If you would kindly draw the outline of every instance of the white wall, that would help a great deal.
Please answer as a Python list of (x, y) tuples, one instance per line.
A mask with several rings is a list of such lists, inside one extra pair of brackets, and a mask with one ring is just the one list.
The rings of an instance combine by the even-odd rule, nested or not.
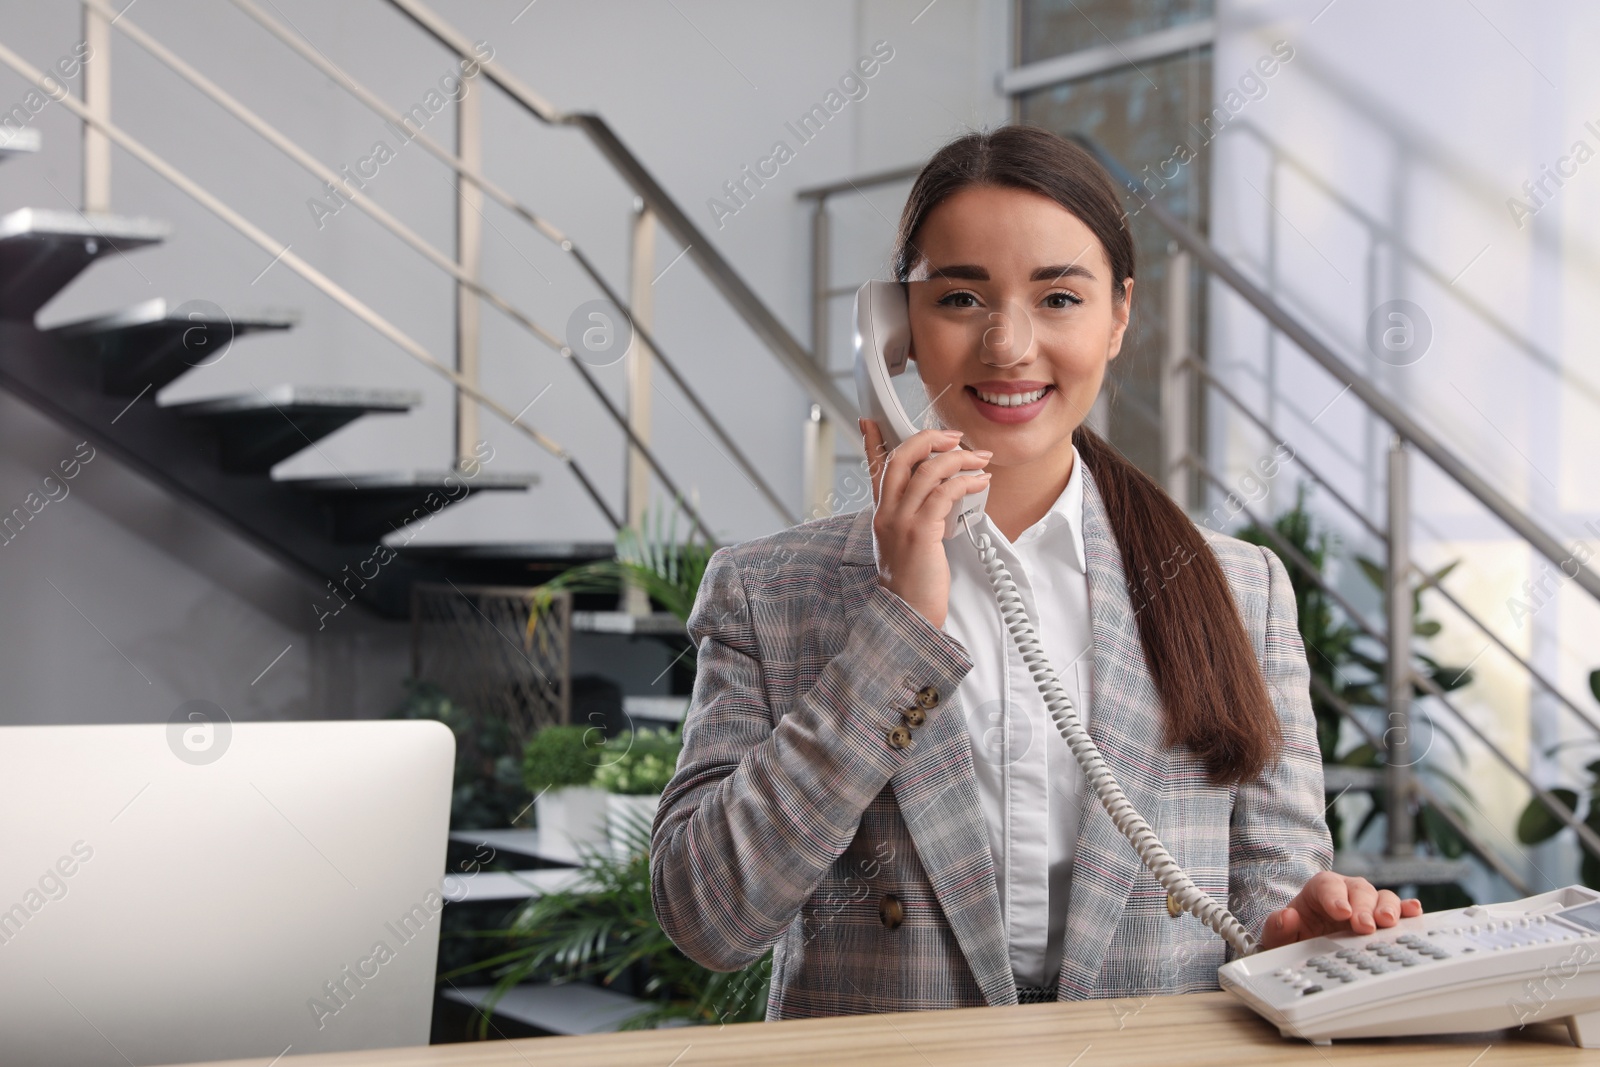
[[(559, 109), (600, 112), (802, 342), (808, 342), (808, 211), (792, 195), (803, 186), (919, 161), (952, 135), (1006, 117), (993, 80), (1006, 61), (1010, 6), (997, 0), (857, 0), (782, 6), (687, 0), (593, 4), (459, 1), (435, 7)], [(186, 698), (214, 699), (237, 717), (380, 714), (398, 698), (405, 629), (345, 615), (313, 637), (312, 584), (101, 455), (65, 499), (0, 554), (0, 585), (13, 594), (0, 663), (12, 684), (2, 721), (163, 719)], [(211, 300), (235, 316), (268, 306), (300, 309), (296, 331), (239, 341), (226, 358), (169, 386), (166, 401), (288, 383), (396, 386), (422, 390), (427, 402), (411, 417), (368, 419), (280, 466), (278, 475), (444, 468), (451, 459), (451, 388), (295, 276), (214, 217), (118, 148), (113, 150), (113, 210), (170, 220), (176, 233), (164, 247), (100, 262), (41, 314), (46, 326), (156, 297)], [(321, 185), (120, 34), (113, 35), (114, 121), (445, 360), (452, 354), (452, 291), (446, 277), (352, 206), (319, 224), (308, 205)], [(142, 0), (123, 20), (146, 30), (330, 166), (355, 165), (380, 139), (399, 144), (380, 120), (231, 6), (194, 0)], [(656, 333), (664, 348), (796, 511), (800, 508), (801, 391), (685, 258), (655, 285)], [(619, 289), (625, 289), (630, 193), (577, 131), (542, 127), (491, 89), (485, 98), (487, 173), (580, 244)], [(513, 412), (550, 387), (525, 418), (578, 457), (620, 508), (622, 439), (570, 369), (495, 310), (484, 310), (484, 385)], [(453, 66), (448, 55), (385, 4), (285, 0), (265, 6), (401, 111), (420, 101)], [(608, 541), (611, 531), (562, 466), (524, 438), (485, 416), (498, 470), (536, 472), (544, 481), (526, 496), (483, 495), (440, 515), (418, 541)], [(666, 464), (726, 541), (767, 532), (782, 524), (690, 419), (683, 399), (666, 384), (655, 399), (655, 441)], [(485, 280), (559, 337), (576, 306), (596, 295), (565, 256), (503, 209), (486, 207)], [(46, 140), (43, 155), (0, 167), (0, 207), (77, 207), (80, 123), (54, 103), (33, 118)], [(447, 170), (411, 144), (368, 183), (369, 194), (439, 250), (453, 251), (453, 194)], [(0, 398), (0, 499), (20, 499), (74, 442), (17, 402)], [(75, 1), (0, 1), (0, 41), (40, 68), (71, 52), (81, 35)], [(904, 186), (844, 207), (835, 262), (859, 275), (884, 261)], [(808, 145), (785, 131), (882, 39), (894, 56)], [(796, 156), (721, 228), (705, 202), (784, 138)], [(0, 68), (0, 107), (23, 101), (28, 85)], [(425, 129), (444, 145), (454, 144), (454, 118), (446, 108)], [(622, 401), (622, 365), (595, 371), (615, 400)], [(288, 645), (293, 648), (254, 688), (248, 682)], [(657, 273), (682, 251), (662, 239)], [(86, 621), (41, 579), (47, 576), (85, 613)]]
[[(1588, 550), (1600, 549), (1600, 487), (1591, 464), (1600, 440), (1600, 359), (1594, 342), (1600, 255), (1600, 163), (1586, 163), (1522, 226), (1507, 202), (1581, 140), (1600, 153), (1600, 72), (1587, 52), (1600, 28), (1600, 10), (1579, 2), (1533, 5), (1487, 0), (1471, 5), (1432, 0), (1401, 4), (1345, 0), (1329, 5), (1256, 0), (1223, 0), (1215, 70), (1218, 97), (1277, 39), (1290, 41), (1296, 55), (1213, 144), (1213, 237), (1221, 248), (1443, 442), (1567, 546), (1586, 536)], [(1416, 554), (1430, 569), (1459, 558), (1449, 589), (1597, 719), (1600, 711), (1587, 691), (1586, 674), (1600, 664), (1600, 608), (1567, 582), (1527, 619), (1512, 606), (1524, 581), (1547, 572), (1545, 563), (1420, 455), (1413, 462)], [(1384, 516), (1386, 430), (1290, 344), (1266, 338), (1259, 316), (1219, 290), (1213, 293), (1210, 357), (1240, 394), (1265, 406), (1282, 434), (1376, 521)], [(1459, 696), (1474, 723), (1543, 776), (1561, 775), (1541, 753), (1564, 736), (1590, 739), (1563, 759), (1567, 779), (1597, 754), (1593, 731), (1579, 729), (1484, 637), (1436, 598), (1429, 609), (1446, 627), (1431, 649), (1444, 663), (1472, 664), (1480, 680)], [(1373, 309), (1393, 298), (1413, 301), (1432, 325), (1432, 345), (1420, 359), (1382, 361), (1366, 346), (1366, 324)], [(1480, 808), (1473, 820), (1495, 827), (1507, 852), (1526, 790), (1468, 741), (1469, 771)], [(1239, 473), (1273, 444), (1214, 405), (1212, 452)], [(1382, 610), (1356, 574), (1342, 580), (1381, 628)], [(1350, 547), (1381, 556), (1354, 521), (1341, 520)], [(1279, 507), (1292, 501), (1292, 476), (1273, 486)], [(1340, 516), (1326, 495), (1313, 505), (1322, 516)], [(1429, 743), (1423, 725), (1413, 744)]]

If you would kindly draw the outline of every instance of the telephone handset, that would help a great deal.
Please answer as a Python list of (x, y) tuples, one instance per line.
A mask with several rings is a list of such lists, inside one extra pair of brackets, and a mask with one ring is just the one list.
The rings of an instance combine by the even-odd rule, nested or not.
[[(876, 422), (887, 448), (893, 449), (919, 431), (906, 413), (893, 386), (893, 379), (904, 374), (909, 360), (910, 330), (907, 300), (900, 282), (868, 281), (857, 293), (855, 313), (856, 387), (862, 414)], [(956, 537), (962, 519), (974, 524), (985, 508), (987, 488), (959, 499), (946, 521), (944, 540)], [(963, 470), (957, 476), (973, 476), (980, 472)], [(875, 353), (875, 358), (863, 358), (863, 353)]]
[[(960, 527), (978, 551), (1004, 619), (1056, 725), (1083, 770), (1085, 779), (1117, 827), (1129, 840), (1142, 861), (1169, 894), (1169, 904), (1193, 913), (1245, 956), (1255, 951), (1255, 939), (1229, 911), (1192, 882), (1126, 797), (1079, 718), (1037, 638), (1018, 588), (986, 532), (973, 533), (987, 496), (986, 490), (959, 500), (946, 524), (945, 539), (949, 541)], [(907, 302), (902, 282), (867, 281), (857, 292), (855, 311), (855, 377), (860, 407), (877, 424), (891, 448), (916, 432), (893, 389), (893, 379), (905, 371), (911, 338)]]

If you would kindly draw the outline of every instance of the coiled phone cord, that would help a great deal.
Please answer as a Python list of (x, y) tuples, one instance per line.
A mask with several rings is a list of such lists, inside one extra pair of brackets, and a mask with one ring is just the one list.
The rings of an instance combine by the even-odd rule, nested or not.
[(1029, 669), (1050, 714), (1114, 825), (1129, 840), (1139, 857), (1177, 905), (1198, 918), (1229, 943), (1242, 956), (1254, 953), (1257, 941), (1225, 906), (1197, 887), (1162, 844), (1144, 818), (1134, 808), (1080, 720), (1036, 636), (1018, 588), (987, 533), (974, 534), (964, 513), (959, 520), (979, 554), (993, 587), (1006, 626)]

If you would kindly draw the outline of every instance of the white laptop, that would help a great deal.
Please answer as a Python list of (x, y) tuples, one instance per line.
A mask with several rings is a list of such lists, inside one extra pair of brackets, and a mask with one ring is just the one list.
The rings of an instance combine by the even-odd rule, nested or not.
[(453, 736), (438, 722), (405, 720), (229, 724), (216, 706), (191, 701), (169, 724), (0, 727), (0, 1055), (6, 1064), (125, 1067), (314, 1052), (427, 1044), (431, 1021), (454, 755)]

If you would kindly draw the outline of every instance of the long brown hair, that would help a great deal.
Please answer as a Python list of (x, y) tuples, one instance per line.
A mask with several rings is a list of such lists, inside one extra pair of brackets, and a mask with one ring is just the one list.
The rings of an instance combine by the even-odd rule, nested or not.
[[(1141, 645), (1164, 712), (1163, 743), (1188, 748), (1205, 766), (1214, 784), (1242, 783), (1257, 778), (1275, 759), (1282, 742), (1280, 724), (1247, 633), (1222, 570), (1197, 527), (1160, 486), (1085, 424), (1072, 437), (1103, 499), (1112, 533), (1121, 553)], [(1126, 299), (1124, 279), (1134, 277), (1134, 245), (1116, 189), (1104, 168), (1083, 148), (1041, 128), (1015, 125), (963, 135), (940, 149), (919, 173), (901, 216), (893, 261), (896, 278), (904, 283), (920, 258), (914, 238), (931, 209), (962, 188), (979, 185), (1021, 189), (1049, 197), (1082, 221), (1098, 237), (1111, 269), (1113, 299)]]

